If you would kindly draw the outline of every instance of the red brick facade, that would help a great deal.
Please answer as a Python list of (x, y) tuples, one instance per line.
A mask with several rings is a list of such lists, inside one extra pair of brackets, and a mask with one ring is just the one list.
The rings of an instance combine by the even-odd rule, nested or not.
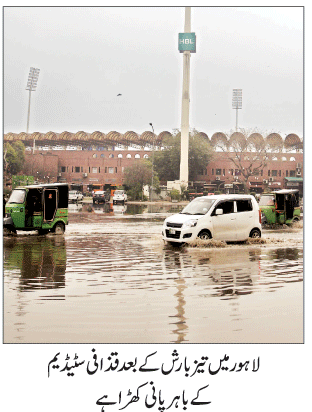
[[(139, 159), (151, 157), (151, 151), (137, 150), (120, 150), (119, 149), (102, 151), (96, 150), (76, 150), (40, 151), (34, 155), (26, 152), (25, 174), (32, 175), (45, 182), (67, 182), (87, 193), (99, 184), (105, 188), (118, 186), (123, 184), (123, 173), (125, 168)], [(247, 186), (250, 190), (258, 193), (270, 189), (278, 189), (290, 187), (303, 189), (300, 180), (303, 176), (303, 152), (295, 153), (282, 153), (270, 154), (266, 165), (258, 176), (250, 176)], [(218, 190), (231, 192), (227, 185), (233, 185), (233, 189), (242, 190), (242, 177), (226, 152), (215, 152), (214, 158), (193, 183), (194, 188), (211, 192)], [(248, 166), (252, 157), (256, 153), (244, 153), (243, 165)], [(287, 182), (286, 178), (299, 178), (297, 182)]]
[[(289, 153), (283, 153), (269, 154), (266, 162), (266, 166), (261, 170), (257, 176), (252, 176), (248, 179), (247, 186), (248, 189), (257, 193), (261, 193), (265, 190), (273, 190), (285, 188), (299, 188), (302, 193), (302, 183), (299, 182), (303, 177), (303, 152)], [(196, 177), (197, 182), (202, 181), (207, 190), (219, 190), (223, 191), (225, 185), (233, 184), (236, 189), (242, 189), (243, 178), (235, 165), (226, 152), (216, 152), (213, 159), (202, 173)], [(252, 161), (256, 154), (251, 152), (242, 154), (245, 160), (241, 159), (243, 167), (248, 167)], [(298, 182), (287, 182), (287, 178), (297, 178)], [(256, 160), (253, 167), (257, 166)]]

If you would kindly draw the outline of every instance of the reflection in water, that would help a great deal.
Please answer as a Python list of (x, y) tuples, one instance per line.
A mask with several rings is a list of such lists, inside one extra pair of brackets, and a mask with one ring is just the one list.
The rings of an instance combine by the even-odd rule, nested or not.
[(185, 280), (183, 276), (183, 264), (182, 253), (176, 251), (170, 254), (168, 251), (164, 251), (164, 262), (166, 267), (177, 270), (179, 276), (174, 279), (177, 291), (174, 295), (177, 299), (177, 306), (174, 307), (177, 311), (176, 315), (171, 315), (168, 317), (176, 317), (177, 321), (173, 323), (177, 327), (172, 332), (178, 337), (174, 342), (180, 343), (185, 341), (186, 336), (188, 327), (186, 323), (185, 310), (186, 302), (184, 296), (184, 290), (187, 288)]
[[(22, 235), (17, 237), (4, 239), (5, 329), (6, 341), (35, 341), (30, 331), (37, 328), (38, 340), (61, 342), (75, 335), (71, 341), (78, 342), (96, 341), (103, 342), (136, 342), (141, 341), (160, 342), (208, 342), (218, 339), (222, 330), (222, 338), (229, 342), (234, 334), (251, 333), (243, 327), (253, 309), (267, 320), (274, 311), (264, 305), (258, 310), (257, 304), (288, 284), (302, 281), (303, 263), (302, 248), (267, 248), (243, 245), (221, 249), (200, 249), (163, 247), (160, 238), (155, 240), (155, 233), (160, 233), (160, 223), (140, 222), (138, 217), (129, 219), (106, 219), (106, 225), (93, 225), (100, 231), (94, 232), (91, 225), (77, 225), (63, 237)], [(94, 213), (115, 213), (111, 204), (94, 206)], [(46, 312), (50, 316), (54, 334), (46, 332)], [(204, 333), (202, 337), (193, 337), (197, 332)], [(65, 335), (69, 324), (71, 332)], [(260, 322), (260, 315), (254, 321)]]
[(14, 271), (15, 274), (17, 268), (20, 272), (18, 289), (21, 291), (30, 291), (36, 289), (56, 289), (65, 287), (66, 253), (65, 241), (64, 237), (60, 236), (51, 237), (47, 236), (23, 236), (4, 239), (4, 267), (5, 271)]
[(154, 213), (161, 214), (168, 213), (173, 214), (177, 213), (181, 211), (183, 207), (178, 205), (157, 205), (153, 204), (149, 205), (145, 204), (117, 204), (115, 205), (111, 202), (107, 202), (104, 204), (84, 204), (78, 203), (69, 204), (69, 213), (92, 212), (108, 215), (133, 215), (156, 214)]

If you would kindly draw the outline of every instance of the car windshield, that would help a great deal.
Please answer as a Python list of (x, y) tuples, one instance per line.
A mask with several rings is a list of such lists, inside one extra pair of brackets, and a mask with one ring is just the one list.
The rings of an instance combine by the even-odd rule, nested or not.
[(7, 203), (16, 203), (20, 204), (24, 203), (25, 199), (25, 190), (17, 189), (19, 190), (13, 190)]
[(75, 191), (69, 191), (69, 194), (75, 194), (77, 192)]
[(275, 201), (275, 197), (272, 195), (265, 195), (260, 197), (259, 206), (274, 206)]
[(209, 210), (214, 203), (216, 199), (198, 198), (197, 198), (192, 201), (180, 212), (181, 214), (196, 215), (205, 215)]
[(120, 190), (117, 190), (113, 193), (116, 195), (120, 195), (124, 193), (124, 192)]
[(95, 192), (95, 195), (103, 195), (104, 193), (104, 191), (99, 191)]

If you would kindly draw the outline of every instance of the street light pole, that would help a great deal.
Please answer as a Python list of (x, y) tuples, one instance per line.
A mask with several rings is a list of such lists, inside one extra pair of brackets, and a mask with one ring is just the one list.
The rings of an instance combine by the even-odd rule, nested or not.
[[(26, 88), (29, 92), (29, 103), (28, 108), (27, 125), (27, 129), (26, 131), (28, 135), (29, 129), (30, 109), (31, 97), (31, 92), (36, 90), (37, 84), (37, 83), (39, 76), (40, 69), (35, 68), (31, 67), (30, 70), (28, 78), (28, 80)], [(33, 141), (33, 154), (35, 151), (35, 138)]]
[[(150, 201), (152, 201), (153, 187), (154, 170), (154, 135), (153, 137), (152, 152), (152, 175), (151, 192)], [(152, 128), (153, 132), (153, 133), (155, 136), (153, 125), (152, 123), (149, 123)]]

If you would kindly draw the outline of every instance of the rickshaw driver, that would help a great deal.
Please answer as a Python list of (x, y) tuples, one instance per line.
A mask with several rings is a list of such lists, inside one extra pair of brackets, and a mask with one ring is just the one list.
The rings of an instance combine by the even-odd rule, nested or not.
[(31, 189), (28, 194), (26, 199), (25, 212), (25, 223), (27, 227), (33, 227), (34, 225), (33, 218), (35, 213), (36, 214), (40, 214), (42, 209), (41, 198), (41, 193), (40, 191)]

